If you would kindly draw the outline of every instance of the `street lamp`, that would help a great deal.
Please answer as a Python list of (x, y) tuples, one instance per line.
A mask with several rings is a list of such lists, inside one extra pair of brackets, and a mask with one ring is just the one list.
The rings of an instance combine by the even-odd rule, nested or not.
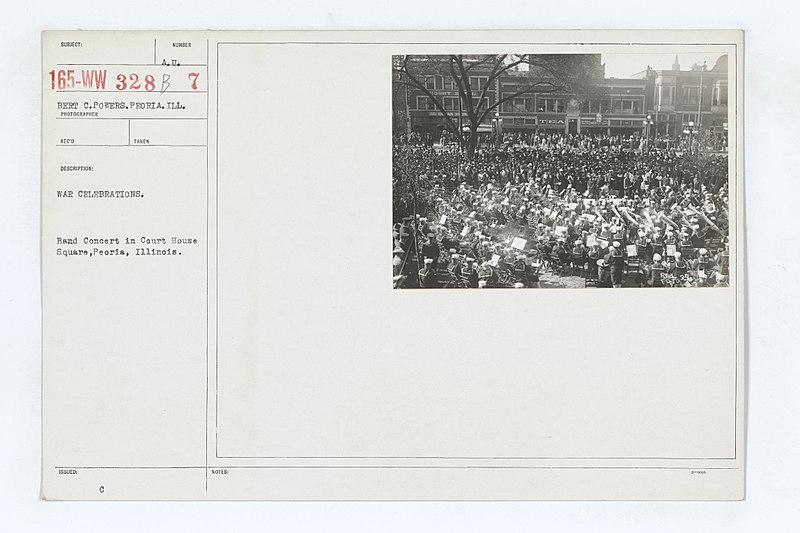
[(498, 148), (502, 142), (502, 118), (499, 112), (496, 112), (494, 117), (492, 120), (492, 124), (493, 132), (495, 133), (496, 137), (495, 141)]
[(689, 137), (689, 149), (691, 155), (693, 152), (694, 137), (699, 131), (694, 128), (695, 124), (694, 121), (689, 121), (688, 128), (684, 128), (683, 133)]
[(651, 136), (651, 128), (654, 124), (654, 120), (653, 122), (652, 117), (649, 113), (643, 121), (643, 125), (645, 130), (646, 143), (649, 149), (650, 138)]

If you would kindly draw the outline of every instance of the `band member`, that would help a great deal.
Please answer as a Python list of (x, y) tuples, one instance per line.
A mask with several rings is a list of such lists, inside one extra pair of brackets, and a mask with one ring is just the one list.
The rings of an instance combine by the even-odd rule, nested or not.
[(596, 244), (587, 250), (587, 264), (586, 262), (587, 270), (586, 278), (598, 278), (598, 266), (597, 262), (600, 257), (600, 251), (599, 246)]
[(692, 265), (693, 270), (700, 272), (708, 273), (714, 266), (708, 254), (708, 250), (704, 248), (698, 249), (698, 256), (695, 260)]
[(605, 288), (611, 288), (613, 285), (609, 265), (609, 263), (607, 263), (605, 258), (601, 258), (596, 261), (597, 268), (598, 272), (598, 286)]
[(606, 261), (610, 266), (610, 271), (613, 287), (618, 288), (622, 287), (622, 278), (625, 266), (624, 254), (621, 249), (621, 243), (618, 241), (614, 241), (609, 253), (606, 257)]
[(426, 236), (429, 237), (432, 232), (432, 231), (428, 223), (428, 221), (427, 217), (420, 217), (419, 220), (420, 230), (421, 234)]
[(455, 252), (453, 248), (447, 267), (447, 269), (453, 281), (457, 283), (461, 281), (461, 270), (462, 272), (461, 256)]
[(408, 285), (407, 281), (408, 277), (403, 275), (397, 275), (393, 277), (393, 288), (406, 288), (409, 286)]
[(473, 258), (468, 257), (462, 269), (462, 276), (466, 281), (467, 285), (471, 288), (478, 288), (478, 280), (479, 282), (477, 266)]
[(655, 227), (651, 239), (649, 250), (649, 254), (647, 258), (647, 262), (652, 261), (653, 255), (657, 254), (663, 257), (665, 250), (664, 238), (661, 233), (661, 228)]
[(424, 265), (423, 269), (419, 270), (419, 278), (421, 287), (426, 288), (438, 288), (438, 283), (436, 277), (436, 272), (433, 266), (434, 261), (430, 258), (424, 258)]
[(401, 274), (403, 265), (403, 260), (405, 253), (403, 249), (398, 247), (393, 250), (393, 276), (397, 276)]
[(577, 269), (582, 273), (586, 260), (586, 252), (581, 239), (577, 239), (574, 243), (572, 250), (571, 259), (573, 269)]
[(690, 233), (687, 231), (683, 231), (680, 236), (680, 244), (679, 248), (684, 257), (691, 257), (694, 251), (694, 247), (692, 242)]
[(648, 241), (646, 232), (641, 229), (638, 233), (638, 237), (635, 242), (638, 257), (645, 259), (647, 259), (647, 250), (649, 242)]
[(688, 262), (684, 259), (681, 252), (676, 251), (674, 255), (674, 263), (671, 265), (670, 272), (677, 277), (683, 276), (687, 273), (689, 266)]
[(617, 219), (614, 226), (612, 226), (613, 238), (619, 241), (625, 241), (625, 227), (621, 220)]
[(484, 286), (488, 285), (491, 281), (494, 275), (494, 273), (489, 262), (488, 261), (484, 261), (477, 270), (477, 274), (479, 282), (479, 287), (482, 281)]
[(662, 261), (662, 256), (659, 254), (654, 254), (653, 259), (653, 263), (648, 270), (648, 285), (651, 287), (663, 287), (663, 276), (666, 272), (666, 266)]
[(529, 268), (525, 261), (525, 256), (519, 253), (515, 255), (514, 260), (511, 266), (514, 277), (516, 281), (520, 281), (527, 285), (527, 277)]
[(663, 239), (663, 244), (666, 248), (667, 245), (673, 245), (677, 246), (677, 242), (678, 242), (673, 231), (672, 230), (668, 228), (665, 235)]
[(432, 269), (435, 270), (437, 269), (440, 252), (438, 244), (436, 241), (434, 233), (427, 233), (427, 241), (423, 244), (422, 249), (422, 254), (423, 258), (428, 259), (432, 259)]

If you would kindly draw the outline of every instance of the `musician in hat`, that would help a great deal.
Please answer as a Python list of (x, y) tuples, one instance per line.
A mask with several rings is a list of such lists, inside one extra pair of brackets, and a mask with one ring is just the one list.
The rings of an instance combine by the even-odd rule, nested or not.
[(674, 255), (674, 262), (670, 266), (668, 270), (672, 274), (677, 277), (681, 277), (685, 275), (689, 268), (689, 264), (684, 258), (682, 252), (676, 251)]
[(411, 246), (413, 242), (413, 237), (412, 230), (411, 221), (413, 217), (405, 217), (403, 221), (397, 231), (398, 233), (398, 237), (396, 245), (407, 251)]
[(648, 268), (648, 285), (651, 287), (663, 287), (663, 277), (667, 270), (667, 266), (663, 263), (661, 254), (654, 254), (653, 258), (653, 262)]
[(401, 248), (398, 247), (393, 250), (393, 275), (396, 276), (401, 275), (404, 261), (405, 251)]
[(428, 259), (428, 258), (432, 259), (432, 269), (437, 270), (440, 251), (438, 244), (435, 238), (435, 235), (432, 231), (426, 234), (427, 239), (422, 248), (422, 257)]
[(678, 241), (672, 229), (668, 227), (664, 236), (663, 241), (663, 246), (672, 245), (677, 246)]
[(409, 276), (403, 275), (395, 275), (393, 278), (393, 288), (400, 289), (408, 288), (411, 286), (409, 280)]
[(649, 242), (647, 238), (647, 234), (644, 230), (640, 229), (637, 233), (637, 238), (635, 242), (638, 257), (643, 258), (648, 258), (648, 248)]
[(692, 243), (691, 235), (687, 227), (681, 231), (680, 237), (680, 250), (684, 256), (691, 255), (694, 250), (693, 241)]
[(649, 254), (647, 258), (647, 262), (652, 261), (652, 255), (658, 254), (663, 256), (665, 252), (665, 237), (663, 236), (660, 228), (656, 226), (653, 230), (653, 233), (650, 239)]
[(432, 265), (434, 263), (433, 259), (425, 257), (424, 262), (424, 267), (419, 272), (419, 278), (421, 287), (428, 288), (438, 288), (438, 283), (436, 277), (436, 272)]
[(622, 287), (622, 280), (625, 264), (624, 254), (621, 248), (621, 243), (618, 241), (613, 241), (612, 245), (609, 249), (609, 253), (606, 255), (605, 260), (610, 266), (610, 271), (613, 287), (618, 288)]
[(432, 232), (432, 230), (429, 225), (427, 217), (419, 217), (419, 219), (420, 231), (422, 235), (429, 236)]
[(583, 244), (583, 239), (576, 239), (573, 244), (571, 256), (571, 263), (573, 269), (578, 269), (578, 271), (582, 273), (584, 266), (586, 262), (586, 250)]
[(615, 221), (615, 225), (612, 226), (613, 238), (621, 242), (625, 240), (625, 227), (621, 220), (617, 218)]
[(450, 249), (449, 260), (446, 268), (451, 277), (457, 282), (461, 281), (462, 265), (461, 255), (457, 253), (455, 249)]
[(715, 266), (715, 265), (708, 253), (708, 250), (705, 248), (700, 248), (698, 252), (697, 258), (693, 261), (692, 265), (692, 269), (698, 272), (702, 272), (707, 273), (711, 271)]
[(610, 264), (606, 260), (606, 258), (601, 258), (596, 261), (598, 276), (598, 287), (609, 288), (613, 287), (613, 283), (610, 270)]
[(492, 269), (489, 261), (485, 261), (477, 268), (477, 274), (479, 282), (483, 281), (485, 285), (489, 284), (492, 280), (494, 273)]
[(467, 285), (471, 288), (478, 288), (478, 281), (479, 281), (477, 265), (474, 259), (470, 257), (468, 257), (462, 268), (462, 272), (461, 274), (462, 278), (466, 280)]

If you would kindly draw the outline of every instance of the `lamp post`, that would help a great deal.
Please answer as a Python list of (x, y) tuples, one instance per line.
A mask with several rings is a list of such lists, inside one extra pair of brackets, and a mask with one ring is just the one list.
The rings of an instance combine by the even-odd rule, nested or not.
[(697, 135), (698, 131), (695, 127), (695, 123), (691, 120), (688, 124), (688, 127), (685, 127), (683, 131), (684, 135), (687, 135), (689, 140), (689, 150), (690, 154), (693, 154), (694, 137)]
[(643, 121), (644, 131), (645, 129), (646, 146), (649, 151), (652, 126), (654, 125), (654, 120), (653, 122), (652, 117), (649, 113)]
[(698, 128), (699, 130), (702, 123), (702, 112), (703, 92), (704, 88), (703, 81), (703, 75), (706, 70), (707, 66), (705, 60), (700, 71), (700, 82), (698, 102)]
[(495, 142), (497, 148), (502, 144), (502, 138), (503, 134), (502, 127), (502, 122), (503, 120), (499, 112), (496, 112), (494, 117), (492, 120), (492, 125), (493, 131), (495, 135)]

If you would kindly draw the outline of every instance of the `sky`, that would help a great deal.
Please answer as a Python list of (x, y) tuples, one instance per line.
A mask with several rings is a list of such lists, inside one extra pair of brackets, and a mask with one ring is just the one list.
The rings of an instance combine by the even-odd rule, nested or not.
[[(603, 53), (602, 61), (605, 65), (605, 77), (628, 78), (634, 74), (646, 70), (648, 65), (657, 70), (670, 69), (674, 61), (675, 53), (633, 53), (627, 54), (619, 53), (607, 54)], [(694, 63), (702, 64), (706, 60), (709, 71), (714, 66), (720, 54), (716, 53), (678, 53), (679, 62), (682, 70), (689, 70)]]

